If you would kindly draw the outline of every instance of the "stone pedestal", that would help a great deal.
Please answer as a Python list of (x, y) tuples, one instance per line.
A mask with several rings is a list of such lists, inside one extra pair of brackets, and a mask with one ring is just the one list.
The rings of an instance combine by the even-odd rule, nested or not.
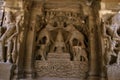
[(39, 79), (43, 77), (56, 77), (59, 78), (57, 77), (62, 78), (78, 78), (82, 80), (86, 79), (88, 70), (88, 63), (84, 62), (76, 61), (64, 61), (60, 60), (56, 61), (38, 61), (40, 60), (36, 61), (35, 65), (35, 69), (37, 73), (37, 78), (39, 78)]
[(120, 80), (120, 65), (116, 64), (108, 66), (107, 67), (107, 72), (108, 80)]
[(0, 63), (0, 80), (10, 80), (11, 79), (13, 75), (14, 65), (13, 64), (5, 63)]
[[(50, 77), (50, 78), (54, 77), (58, 80), (60, 80), (58, 79), (62, 80), (62, 78), (71, 79), (73, 78), (76, 79), (76, 78), (80, 80), (86, 80), (88, 69), (88, 64), (87, 62), (75, 61), (71, 61), (70, 58), (70, 54), (68, 53), (49, 53), (47, 57), (47, 60), (45, 61), (36, 60), (35, 65), (35, 70), (37, 74), (38, 78), (37, 78), (38, 80), (45, 77), (46, 79), (46, 77)], [(54, 78), (53, 80), (55, 80)]]
[(48, 60), (51, 61), (51, 60), (54, 61), (59, 60), (70, 61), (70, 54), (68, 53), (48, 53)]

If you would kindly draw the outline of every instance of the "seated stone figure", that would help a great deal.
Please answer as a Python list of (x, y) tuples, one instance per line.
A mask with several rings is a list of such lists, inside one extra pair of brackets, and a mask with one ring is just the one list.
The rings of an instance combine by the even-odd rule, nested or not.
[(53, 52), (59, 53), (63, 53), (66, 52), (66, 47), (63, 37), (61, 30), (60, 28), (58, 31), (58, 33), (56, 39), (51, 50)]

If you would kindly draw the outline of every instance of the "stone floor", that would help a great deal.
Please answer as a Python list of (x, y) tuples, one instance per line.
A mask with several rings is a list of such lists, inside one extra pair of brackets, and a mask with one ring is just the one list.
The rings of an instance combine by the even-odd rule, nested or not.
[(34, 79), (19, 79), (22, 80), (86, 80), (84, 79), (72, 78), (64, 78), (52, 77), (42, 77), (44, 78)]
[(36, 80), (82, 80), (84, 79), (72, 78), (63, 78), (51, 77), (42, 77), (44, 78), (40, 78)]

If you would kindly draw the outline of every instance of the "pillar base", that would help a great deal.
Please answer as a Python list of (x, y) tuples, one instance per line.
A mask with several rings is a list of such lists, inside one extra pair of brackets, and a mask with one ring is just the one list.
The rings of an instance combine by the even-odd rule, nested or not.
[(104, 78), (104, 77), (99, 80), (107, 80), (107, 78)]
[(100, 80), (100, 77), (96, 76), (89, 76), (87, 80)]

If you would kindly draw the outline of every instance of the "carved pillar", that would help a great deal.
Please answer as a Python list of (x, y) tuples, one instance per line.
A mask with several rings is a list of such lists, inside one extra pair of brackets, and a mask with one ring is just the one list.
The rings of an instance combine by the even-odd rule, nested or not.
[(24, 66), (26, 58), (26, 54), (25, 56), (26, 52), (26, 38), (28, 30), (28, 25), (29, 27), (28, 23), (29, 25), (29, 20), (30, 12), (29, 11), (31, 10), (29, 10), (31, 3), (31, 1), (29, 0), (25, 0), (24, 2), (23, 0), (23, 5), (24, 19), (24, 25), (23, 23), (24, 29), (22, 39), (23, 39), (20, 45), (20, 51), (18, 57), (18, 65), (17, 63), (18, 67), (18, 78), (25, 78), (24, 74), (25, 76), (25, 70)]
[(107, 74), (104, 60), (104, 55), (105, 57), (104, 53), (105, 53), (104, 40), (102, 39), (104, 39), (103, 35), (104, 33), (104, 29), (101, 27), (105, 26), (102, 24), (105, 24), (101, 21), (99, 29), (99, 37), (100, 39), (99, 38), (100, 42), (99, 46), (100, 44), (101, 54), (101, 80), (107, 80)]
[(100, 4), (100, 0), (99, 0), (95, 2), (96, 6), (95, 4), (94, 11), (94, 15), (97, 15), (93, 17), (97, 17), (96, 18), (95, 22), (96, 20), (95, 24), (97, 25), (96, 34), (96, 42), (97, 40), (96, 46), (99, 46), (96, 48), (99, 48), (95, 50), (97, 50), (97, 56), (96, 56), (98, 59), (98, 63), (99, 67), (98, 65), (98, 69), (99, 73), (98, 71), (99, 74), (98, 75), (100, 76), (100, 80), (106, 80), (106, 76), (105, 67), (103, 61), (104, 60), (103, 53), (103, 48), (106, 48), (104, 47), (103, 46), (103, 40), (102, 39), (103, 31), (100, 30), (104, 30), (101, 28), (104, 27), (100, 24), (102, 24), (100, 20), (100, 16), (99, 12), (101, 8), (102, 5)]
[[(25, 59), (26, 57), (25, 61), (24, 66), (26, 74), (26, 77), (30, 77), (31, 78), (34, 73), (33, 70), (34, 72), (33, 68), (34, 64), (33, 66), (33, 56), (34, 52), (32, 51), (34, 51), (35, 39), (35, 27), (34, 29), (35, 25), (35, 21), (30, 21), (31, 24), (29, 24), (29, 26), (27, 36), (26, 43), (27, 47), (26, 45), (26, 51), (27, 49), (25, 56), (26, 56)], [(33, 20), (34, 19), (32, 15), (30, 18), (30, 20), (32, 19)]]
[(89, 17), (89, 25), (90, 35), (89, 40), (90, 38), (90, 45), (89, 43), (90, 47), (90, 62), (89, 75), (88, 80), (99, 80), (99, 72), (100, 74), (99, 70), (100, 72), (99, 68), (100, 64), (99, 66), (99, 60), (98, 55), (99, 57), (99, 52), (97, 52), (97, 51), (99, 47), (98, 46), (100, 45), (97, 45), (98, 41), (97, 40), (97, 35), (98, 37), (97, 32), (97, 25), (95, 24), (96, 22), (96, 16), (94, 16), (98, 14), (95, 14), (94, 10), (95, 9), (91, 8), (96, 6), (90, 6), (88, 7)]
[[(39, 4), (39, 10), (35, 8), (34, 9), (34, 5), (32, 7), (31, 5), (30, 18), (29, 19), (30, 21), (28, 25), (29, 26), (28, 29), (27, 37), (25, 38), (27, 38), (26, 41), (26, 46), (27, 44), (26, 49), (25, 59), (24, 66), (26, 74), (27, 79), (29, 77), (30, 78), (34, 78), (35, 76), (34, 63), (36, 62), (34, 60), (35, 56), (34, 58), (35, 51), (34, 53), (35, 49), (35, 47), (36, 41), (35, 43), (36, 37), (36, 18), (37, 16), (35, 15), (39, 15), (43, 12), (41, 12), (42, 10), (41, 6), (42, 8), (42, 4)], [(38, 3), (43, 3), (40, 1), (38, 1)], [(35, 1), (31, 2), (33, 4), (36, 4), (33, 2)]]

